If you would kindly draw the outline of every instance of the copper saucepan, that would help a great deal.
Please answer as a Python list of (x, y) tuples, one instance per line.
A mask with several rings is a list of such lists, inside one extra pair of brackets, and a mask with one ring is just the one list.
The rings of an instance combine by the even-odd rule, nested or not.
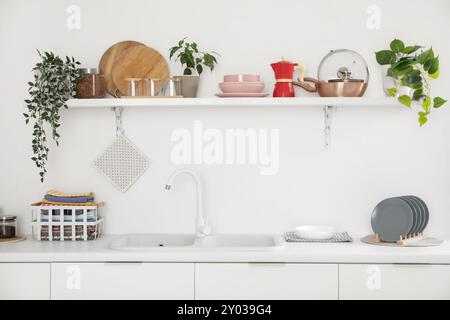
[(369, 72), (367, 64), (363, 57), (358, 53), (352, 50), (346, 49), (340, 49), (336, 50), (331, 50), (322, 60), (319, 66), (317, 79), (311, 77), (299, 78), (294, 84), (304, 89), (309, 92), (318, 92), (321, 97), (359, 97), (363, 96), (367, 88), (369, 79)]
[[(321, 97), (359, 97), (363, 96), (367, 88), (367, 82), (361, 79), (333, 79), (326, 81), (320, 80), (310, 77), (305, 77), (303, 82), (298, 81), (294, 83), (309, 92), (313, 93), (318, 92)], [(313, 85), (308, 84), (307, 82), (313, 83)]]

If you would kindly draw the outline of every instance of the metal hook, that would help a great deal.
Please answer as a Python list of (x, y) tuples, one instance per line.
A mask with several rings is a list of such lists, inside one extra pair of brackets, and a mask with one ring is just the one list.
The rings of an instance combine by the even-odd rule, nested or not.
[(324, 122), (325, 126), (324, 131), (324, 137), (325, 149), (329, 149), (331, 144), (331, 130), (332, 118), (332, 114), (334, 107), (332, 106), (324, 106)]
[(124, 131), (122, 123), (122, 118), (123, 108), (121, 107), (112, 107), (112, 109), (115, 113), (116, 132), (116, 136), (125, 134), (124, 133)]

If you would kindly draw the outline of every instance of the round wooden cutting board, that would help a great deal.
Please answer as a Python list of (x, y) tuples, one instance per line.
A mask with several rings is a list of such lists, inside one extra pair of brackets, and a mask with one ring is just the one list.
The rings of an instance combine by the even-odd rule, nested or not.
[(17, 237), (9, 238), (4, 238), (0, 239), (0, 244), (5, 243), (10, 243), (22, 241), (26, 239), (26, 237), (20, 236), (15, 236)]
[(104, 74), (105, 77), (106, 89), (108, 93), (114, 96), (116, 95), (116, 87), (113, 80), (112, 73), (113, 68), (117, 65), (116, 61), (118, 56), (120, 56), (123, 51), (129, 48), (137, 46), (142, 47), (146, 47), (145, 44), (135, 41), (122, 41), (117, 43), (113, 45), (107, 50), (106, 50), (101, 59), (99, 64), (99, 68), (100, 72)]
[(168, 66), (165, 60), (161, 54), (153, 48), (138, 46), (133, 46), (121, 52), (117, 57), (112, 72), (112, 77), (115, 85), (119, 90), (122, 95), (125, 93), (126, 87), (126, 78), (167, 78), (169, 73)]

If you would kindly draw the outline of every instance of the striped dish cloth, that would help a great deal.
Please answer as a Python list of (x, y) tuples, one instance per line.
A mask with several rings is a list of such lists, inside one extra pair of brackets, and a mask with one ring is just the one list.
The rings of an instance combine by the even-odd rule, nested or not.
[(52, 189), (48, 191), (47, 194), (48, 195), (59, 197), (69, 197), (67, 198), (74, 197), (91, 197), (95, 196), (93, 192), (76, 194), (65, 194), (60, 192)]
[(284, 236), (286, 241), (289, 242), (299, 242), (320, 243), (331, 243), (348, 242), (352, 242), (353, 240), (347, 232), (337, 233), (331, 238), (329, 239), (324, 240), (308, 239), (301, 238), (297, 236), (295, 232), (286, 232)]

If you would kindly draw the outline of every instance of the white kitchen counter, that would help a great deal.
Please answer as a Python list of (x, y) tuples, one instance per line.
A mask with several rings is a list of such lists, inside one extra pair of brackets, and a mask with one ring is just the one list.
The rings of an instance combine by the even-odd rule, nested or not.
[(283, 247), (262, 251), (232, 251), (220, 249), (195, 249), (185, 248), (181, 249), (161, 248), (156, 248), (150, 251), (121, 251), (110, 249), (109, 244), (118, 237), (109, 235), (95, 241), (79, 242), (56, 242), (34, 241), (30, 237), (25, 241), (7, 244), (0, 244), (0, 262), (152, 262), (260, 262), (323, 263), (407, 263), (430, 264), (450, 264), (450, 242), (446, 241), (438, 247), (394, 247), (376, 246), (363, 243), (356, 236), (354, 243), (339, 243), (335, 244), (323, 243), (284, 243)]

